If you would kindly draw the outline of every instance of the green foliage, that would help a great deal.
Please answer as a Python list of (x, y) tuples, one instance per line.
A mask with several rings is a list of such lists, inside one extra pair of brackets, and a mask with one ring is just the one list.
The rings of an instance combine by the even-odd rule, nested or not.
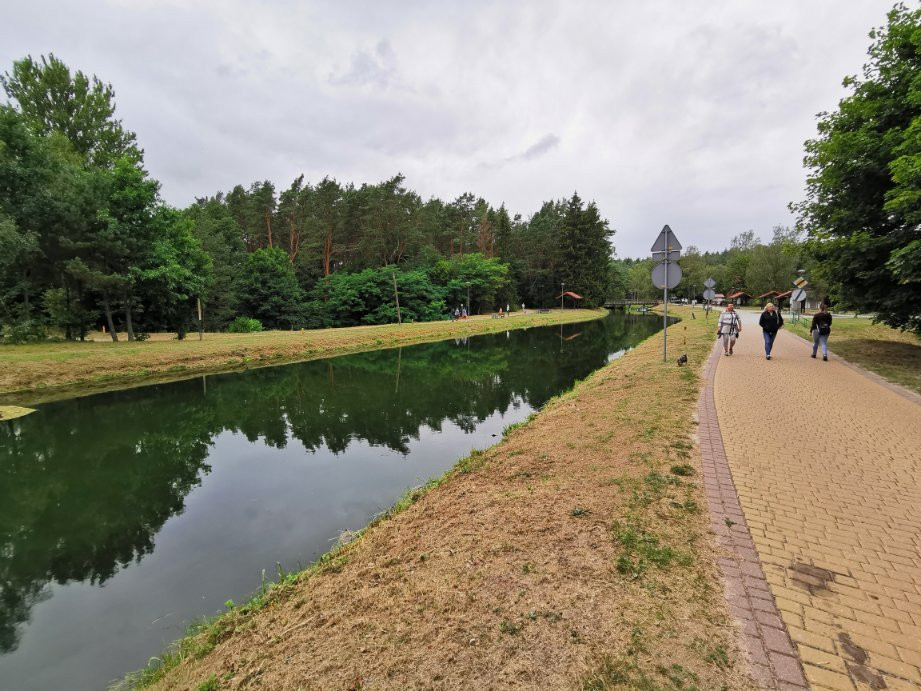
[(240, 291), (239, 309), (245, 313), (257, 318), (268, 328), (292, 328), (301, 322), (303, 296), (292, 267), (285, 252), (278, 248), (263, 248), (255, 251), (247, 256), (243, 271), (244, 275), (239, 279)]
[(70, 338), (84, 335), (95, 325), (101, 308), (114, 339), (118, 309), (124, 313), (122, 325), (133, 339), (133, 327), (142, 323), (145, 331), (174, 327), (182, 335), (192, 312), (189, 302), (207, 285), (211, 263), (177, 213), (161, 205), (158, 199), (158, 183), (148, 177), (131, 135), (114, 118), (111, 88), (78, 72), (72, 77), (66, 66), (53, 56), (38, 63), (28, 58), (15, 64), (12, 72), (1, 79), (16, 108), (0, 105), (0, 178), (9, 182), (0, 188), (0, 320), (4, 322), (28, 321), (43, 313)]
[(0, 76), (0, 83), (34, 130), (41, 136), (57, 133), (64, 135), (71, 143), (75, 151), (93, 165), (107, 166), (134, 148), (135, 134), (123, 129), (120, 121), (114, 118), (114, 91), (110, 84), (104, 84), (94, 75), (91, 79), (78, 69), (72, 76), (68, 67), (52, 54), (40, 57), (40, 62), (27, 57), (14, 63), (12, 72)]
[(406, 321), (428, 321), (446, 318), (447, 310), (444, 300), (445, 289), (433, 284), (426, 272), (418, 270), (399, 271), (394, 267), (383, 267), (376, 269), (367, 269), (354, 273), (337, 272), (319, 281), (313, 290), (306, 312), (308, 325), (313, 327), (395, 323), (397, 319), (397, 313), (394, 289), (395, 280), (399, 297), (401, 320)]
[(135, 273), (139, 281), (139, 288), (148, 298), (147, 302), (151, 307), (149, 316), (158, 318), (165, 325), (178, 333), (180, 338), (184, 336), (193, 317), (195, 300), (206, 293), (212, 274), (212, 261), (192, 232), (192, 223), (178, 212), (166, 207), (159, 207), (154, 210), (150, 223), (154, 235), (147, 254), (147, 264)]
[(800, 223), (809, 233), (808, 247), (817, 262), (820, 277), (828, 282), (832, 295), (845, 305), (864, 312), (873, 311), (888, 325), (921, 333), (921, 304), (917, 287), (921, 280), (921, 216), (918, 202), (921, 197), (921, 10), (898, 5), (888, 14), (888, 26), (871, 32), (870, 59), (861, 77), (848, 77), (843, 84), (853, 90), (833, 112), (820, 115), (817, 138), (806, 142), (805, 162), (809, 172), (805, 201), (793, 206), (798, 213)]
[(228, 327), (227, 330), (232, 333), (245, 333), (260, 332), (263, 328), (261, 322), (256, 319), (240, 316), (232, 321)]
[(660, 290), (656, 289), (652, 282), (651, 275), (654, 263), (652, 259), (647, 259), (631, 264), (628, 270), (628, 280), (629, 298), (636, 300), (661, 299), (662, 295)]
[(797, 257), (787, 248), (779, 242), (768, 245), (758, 245), (751, 250), (750, 258), (745, 273), (745, 286), (751, 295), (760, 295), (772, 290), (782, 292), (786, 291), (796, 276)]
[(41, 322), (34, 320), (27, 320), (4, 326), (0, 334), (4, 343), (18, 344), (44, 341), (47, 337), (47, 333), (45, 327)]
[(612, 248), (609, 239), (612, 234), (607, 221), (602, 218), (594, 202), (585, 207), (577, 194), (573, 194), (567, 205), (561, 228), (561, 281), (565, 282), (566, 288), (582, 296), (583, 300), (579, 306), (594, 307), (602, 305), (606, 296)]
[(515, 304), (517, 297), (510, 282), (509, 267), (498, 259), (486, 257), (478, 253), (472, 253), (459, 258), (439, 260), (428, 272), (431, 280), (440, 286), (444, 286), (444, 299), (447, 306), (467, 305), (468, 288), (470, 297), (469, 314), (476, 314), (496, 310), (500, 306), (504, 309), (506, 304)]

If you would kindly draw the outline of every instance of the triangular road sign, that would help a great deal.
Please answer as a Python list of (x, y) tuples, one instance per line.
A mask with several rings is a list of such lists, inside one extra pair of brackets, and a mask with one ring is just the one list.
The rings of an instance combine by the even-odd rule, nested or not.
[(678, 241), (673, 232), (668, 225), (665, 225), (660, 233), (651, 249), (652, 252), (656, 252), (677, 251), (682, 249), (682, 245)]

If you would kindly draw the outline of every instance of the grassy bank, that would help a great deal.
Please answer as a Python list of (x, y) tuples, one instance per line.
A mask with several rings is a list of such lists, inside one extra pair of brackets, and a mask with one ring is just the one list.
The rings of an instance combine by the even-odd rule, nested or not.
[[(832, 331), (829, 340), (829, 350), (852, 363), (878, 374), (888, 380), (917, 392), (921, 394), (921, 339), (912, 333), (899, 331), (882, 324), (873, 324), (870, 319), (839, 318), (833, 320)], [(793, 332), (811, 341), (809, 330), (811, 316), (794, 324), (788, 324)]]
[[(173, 652), (133, 681), (162, 689), (490, 687), (701, 689), (754, 688), (735, 644), (735, 632), (722, 597), (715, 561), (717, 553), (708, 534), (693, 423), (701, 369), (712, 346), (712, 329), (702, 321), (688, 320), (669, 329), (671, 363), (661, 364), (661, 335), (655, 336), (553, 401), (529, 422), (509, 430), (501, 444), (464, 459), (444, 477), (410, 493), (386, 515), (302, 573), (284, 576), (279, 584), (177, 644)], [(691, 365), (678, 368), (673, 359), (687, 354)]]
[(534, 312), (498, 319), (482, 316), (455, 322), (449, 321), (302, 331), (275, 331), (247, 334), (207, 333), (200, 342), (196, 333), (185, 340), (154, 340), (142, 342), (75, 342), (0, 346), (0, 395), (4, 403), (31, 403), (122, 387), (280, 363), (320, 358), (335, 355), (514, 329), (596, 319), (606, 314), (606, 310), (568, 310), (539, 314)]

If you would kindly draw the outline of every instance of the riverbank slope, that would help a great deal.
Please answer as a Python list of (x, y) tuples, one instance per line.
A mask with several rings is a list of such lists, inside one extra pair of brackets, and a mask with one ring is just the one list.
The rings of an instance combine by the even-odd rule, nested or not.
[[(443, 478), (407, 496), (391, 514), (309, 570), (228, 614), (179, 646), (181, 653), (167, 657), (169, 670), (148, 672), (143, 678), (161, 689), (224, 688), (382, 688), (437, 687), (652, 688), (754, 688), (726, 607), (716, 566), (717, 550), (708, 529), (693, 419), (702, 367), (712, 347), (712, 329), (704, 321), (687, 319), (669, 329), (669, 363), (663, 365), (660, 333), (550, 403), (529, 423), (509, 432), (501, 444), (463, 460)], [(686, 352), (690, 365), (680, 368), (674, 360)]]
[(155, 340), (140, 342), (73, 342), (0, 346), (0, 403), (32, 403), (93, 393), (104, 390), (186, 378), (192, 376), (321, 358), (350, 353), (529, 327), (592, 320), (606, 316), (607, 310), (572, 309), (563, 311), (516, 313), (507, 318), (493, 319), (486, 315), (458, 321), (425, 322), (299, 331), (272, 331), (246, 334), (206, 333), (200, 342), (197, 334), (191, 334), (184, 340)]

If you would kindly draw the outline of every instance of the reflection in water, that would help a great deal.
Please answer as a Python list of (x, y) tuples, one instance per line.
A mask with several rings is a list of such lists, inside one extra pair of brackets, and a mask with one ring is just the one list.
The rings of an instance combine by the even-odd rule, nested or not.
[[(188, 606), (173, 617), (186, 620), (215, 610), (184, 600), (180, 589), (213, 590), (213, 570), (247, 569), (240, 578), (222, 581), (232, 592), (211, 593), (220, 600), (252, 592), (255, 565), (272, 570), (276, 560), (306, 563), (327, 549), (334, 533), (323, 517), (330, 513), (356, 529), (407, 487), (448, 468), (471, 448), (487, 446), (504, 424), (522, 419), (544, 402), (659, 328), (657, 318), (626, 318), (622, 315), (590, 323), (505, 333), (202, 378), (42, 405), (29, 417), (0, 424), (0, 677), (22, 689), (37, 683), (21, 669), (31, 660), (48, 659), (45, 682), (76, 688), (104, 685), (111, 677), (137, 667), (182, 631), (137, 633), (118, 643), (123, 654), (107, 653), (119, 632), (108, 629), (110, 618), (128, 618), (97, 589), (110, 583), (122, 603), (152, 598), (157, 586), (167, 589), (151, 607)], [(81, 604), (93, 600), (92, 620), (80, 623), (100, 641), (91, 649), (47, 628)], [(48, 615), (28, 626), (33, 609)], [(326, 486), (332, 476), (340, 486)]]

